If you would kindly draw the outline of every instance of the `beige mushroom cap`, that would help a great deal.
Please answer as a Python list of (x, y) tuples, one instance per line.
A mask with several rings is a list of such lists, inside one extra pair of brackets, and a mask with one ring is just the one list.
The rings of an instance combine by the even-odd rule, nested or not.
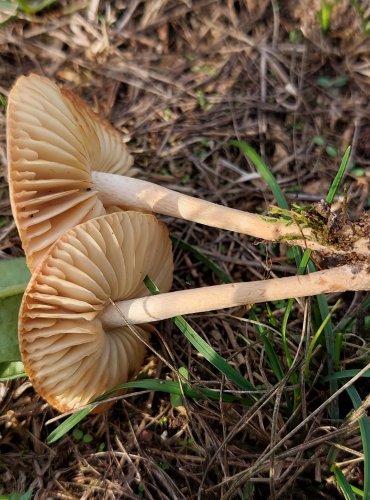
[(99, 199), (91, 177), (91, 170), (131, 175), (132, 159), (119, 133), (107, 122), (90, 110), (86, 103), (69, 91), (59, 89), (53, 82), (46, 78), (35, 75), (19, 78), (9, 94), (7, 116), (8, 176), (12, 209), (30, 269), (34, 270), (51, 245), (66, 231), (75, 225), (105, 213), (105, 209)]
[(152, 215), (133, 212), (121, 212), (99, 217), (77, 226), (63, 235), (52, 247), (35, 272), (25, 292), (19, 316), (19, 336), (20, 348), (25, 368), (35, 389), (52, 405), (61, 411), (69, 411), (87, 403), (118, 384), (125, 382), (138, 372), (143, 361), (146, 348), (133, 332), (132, 328), (146, 340), (148, 336), (147, 331), (141, 327), (105, 328), (100, 316), (111, 300), (116, 301), (149, 295), (142, 279), (148, 274), (163, 291), (167, 291), (171, 288), (173, 269), (172, 250), (167, 228)]

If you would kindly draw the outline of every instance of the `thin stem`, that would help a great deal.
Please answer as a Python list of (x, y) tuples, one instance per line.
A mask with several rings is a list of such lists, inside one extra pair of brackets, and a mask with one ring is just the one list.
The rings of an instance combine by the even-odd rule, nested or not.
[(161, 320), (179, 315), (204, 312), (254, 303), (285, 299), (292, 297), (300, 297), (311, 296), (323, 293), (340, 292), (351, 290), (370, 290), (370, 275), (365, 268), (346, 265), (337, 268), (316, 272), (302, 276), (296, 276), (255, 282), (227, 284), (173, 292), (124, 301), (108, 306), (104, 311), (101, 318), (105, 326), (116, 327), (125, 324), (141, 324)]
[(176, 192), (149, 182), (133, 178), (98, 172), (93, 172), (93, 179), (96, 187), (99, 192), (99, 197), (105, 206), (116, 205), (147, 210), (164, 215), (176, 217), (217, 228), (233, 231), (270, 241), (278, 241), (283, 240), (287, 243), (297, 245), (326, 253), (330, 251), (330, 247), (318, 243), (313, 239), (312, 232), (309, 228), (300, 228), (295, 222), (289, 225), (272, 218), (263, 217), (259, 215), (230, 208)]

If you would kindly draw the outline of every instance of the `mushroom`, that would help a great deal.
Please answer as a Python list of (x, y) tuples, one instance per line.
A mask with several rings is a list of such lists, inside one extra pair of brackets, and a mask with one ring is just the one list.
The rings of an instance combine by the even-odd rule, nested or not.
[(80, 98), (66, 90), (61, 90), (47, 78), (32, 75), (28, 77), (20, 77), (9, 94), (7, 116), (8, 176), (12, 209), (30, 269), (34, 270), (47, 250), (67, 229), (106, 212), (91, 177), (91, 167), (103, 172), (132, 175), (132, 159), (120, 135), (108, 122), (98, 118)]
[(120, 212), (99, 217), (79, 225), (65, 233), (50, 249), (35, 272), (25, 293), (20, 312), (19, 336), (21, 354), (27, 372), (37, 391), (60, 411), (71, 410), (88, 402), (138, 371), (143, 358), (143, 349), (139, 341), (131, 334), (128, 325), (145, 335), (138, 325), (188, 313), (196, 313), (251, 303), (349, 290), (370, 290), (370, 274), (367, 264), (347, 265), (306, 275), (257, 282), (220, 285), (148, 296), (143, 280), (147, 274), (164, 293), (170, 289), (173, 266), (168, 233), (163, 225), (152, 215), (133, 212)]
[[(79, 223), (105, 213), (105, 207), (116, 205), (120, 207), (145, 210), (176, 217), (273, 241), (283, 240), (290, 244), (296, 244), (326, 253), (333, 253), (331, 246), (324, 243), (311, 228), (298, 225), (293, 222), (289, 225), (279, 220), (233, 209), (188, 196), (148, 182), (128, 177), (132, 172), (132, 160), (118, 132), (92, 112), (82, 100), (69, 91), (59, 89), (57, 85), (45, 77), (32, 75), (19, 78), (9, 94), (7, 116), (8, 173), (12, 209), (31, 270), (35, 268), (48, 248), (68, 229)], [(356, 251), (368, 253), (366, 240), (362, 239)]]
[(143, 362), (145, 351), (144, 341), (148, 341), (148, 328), (121, 325), (113, 328), (107, 327), (101, 319), (101, 314), (110, 302), (144, 296), (148, 293), (143, 281), (146, 274), (152, 275), (162, 290), (168, 291), (171, 287), (173, 271), (172, 248), (166, 226), (152, 215), (135, 212), (119, 212), (98, 217), (79, 225), (65, 233), (50, 249), (34, 273), (25, 292), (19, 315), (19, 340), (22, 359), (27, 373), (36, 390), (52, 405), (62, 412), (72, 410), (89, 402), (106, 391), (136, 375)]

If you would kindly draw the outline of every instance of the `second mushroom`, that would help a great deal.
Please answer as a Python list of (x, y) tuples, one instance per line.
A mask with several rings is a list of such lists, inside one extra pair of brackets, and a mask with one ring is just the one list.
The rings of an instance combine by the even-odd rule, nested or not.
[(36, 390), (52, 405), (61, 411), (69, 411), (85, 404), (120, 383), (124, 383), (138, 373), (143, 362), (145, 351), (143, 340), (148, 342), (148, 327), (130, 327), (121, 322), (120, 326), (111, 328), (102, 319), (102, 313), (110, 302), (148, 295), (143, 280), (147, 274), (152, 275), (161, 289), (168, 291), (172, 285), (173, 265), (171, 244), (166, 226), (159, 222), (154, 216), (135, 212), (120, 212), (96, 218), (74, 228), (62, 236), (50, 250), (34, 273), (24, 295), (19, 317), (19, 340), (22, 359), (27, 373)]

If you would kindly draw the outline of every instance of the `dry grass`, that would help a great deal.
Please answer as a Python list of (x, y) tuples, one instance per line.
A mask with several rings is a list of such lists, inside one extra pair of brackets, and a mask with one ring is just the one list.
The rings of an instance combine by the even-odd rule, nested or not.
[[(262, 0), (177, 2), (169, 0), (104, 2), (93, 0), (86, 2), (63, 2), (32, 17), (19, 13), (0, 28), (0, 93), (5, 97), (17, 76), (31, 72), (47, 75), (82, 95), (128, 137), (142, 177), (209, 200), (249, 211), (262, 211), (275, 201), (248, 161), (227, 143), (237, 137), (253, 145), (266, 160), (290, 201), (306, 204), (323, 199), (340, 162), (313, 141), (316, 135), (341, 152), (352, 142), (352, 160), (365, 171), (359, 176), (350, 172), (346, 178), (350, 214), (356, 215), (369, 208), (370, 114), (370, 39), (362, 34), (357, 11), (345, 0), (333, 14), (332, 30), (324, 37), (309, 2), (282, 2)], [(36, 395), (26, 380), (0, 385), (0, 493), (33, 490), (37, 498), (166, 498), (340, 498), (328, 466), (328, 452), (335, 450), (346, 476), (360, 487), (363, 479), (362, 448), (357, 422), (342, 421), (352, 406), (343, 392), (339, 398), (340, 420), (335, 427), (328, 415), (328, 388), (317, 381), (325, 371), (325, 353), (315, 355), (310, 385), (300, 380), (301, 400), (294, 413), (290, 415), (285, 396), (293, 391), (287, 377), (278, 382), (266, 363), (262, 341), (244, 309), (227, 313), (205, 314), (188, 319), (195, 329), (254, 384), (263, 387), (259, 402), (251, 409), (228, 404), (187, 401), (186, 406), (174, 410), (167, 395), (148, 393), (126, 395), (106, 414), (87, 417), (79, 427), (94, 438), (90, 444), (77, 443), (71, 435), (49, 448), (44, 442), (53, 425), (46, 427), (45, 422), (57, 414)], [(171, 233), (200, 248), (237, 281), (295, 273), (295, 268), (285, 249), (274, 244), (264, 251), (250, 239), (167, 218)], [(170, 322), (163, 322), (153, 343), (165, 359), (188, 368), (191, 380), (210, 387), (236, 388), (202, 360)], [(9, 204), (5, 176), (6, 162), (4, 109), (0, 107), (0, 207), (1, 213), (0, 258), (22, 255)], [(287, 331), (297, 374), (304, 360), (304, 350), (313, 331), (310, 301), (296, 302)], [(218, 283), (216, 277), (193, 257), (175, 246), (175, 289)], [(356, 367), (356, 357), (366, 353), (365, 329), (360, 320), (351, 335), (346, 336), (342, 368)], [(264, 307), (260, 307), (259, 320), (270, 328), (275, 350), (284, 364), (280, 330), (284, 309), (272, 308), (273, 324)], [(150, 355), (145, 370), (152, 376), (164, 378), (173, 376), (164, 363)], [(363, 297), (347, 293), (337, 315), (352, 314)], [(356, 386), (368, 407), (368, 381)]]

